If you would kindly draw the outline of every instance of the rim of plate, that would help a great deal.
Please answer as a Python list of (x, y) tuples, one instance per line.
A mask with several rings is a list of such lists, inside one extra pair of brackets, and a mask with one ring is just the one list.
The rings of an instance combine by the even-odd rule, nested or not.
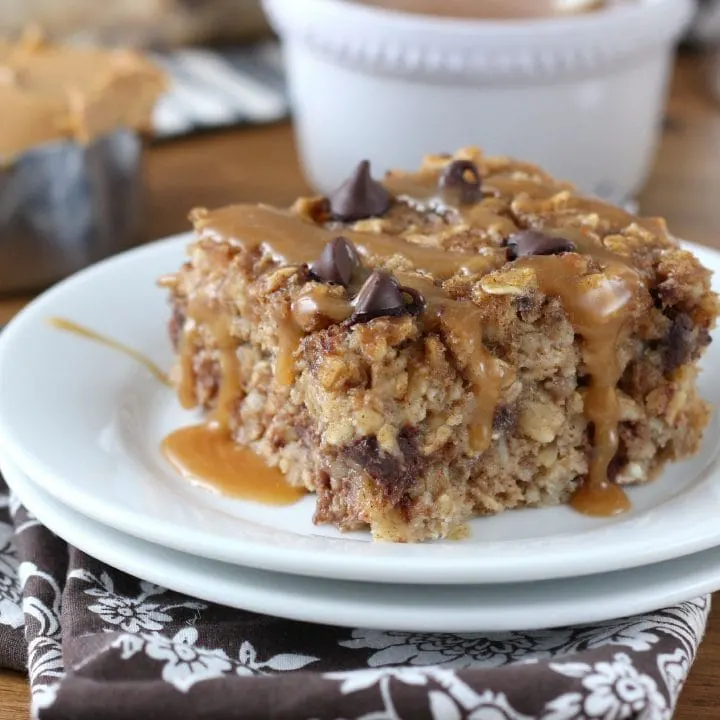
[[(140, 539), (189, 554), (236, 565), (306, 576), (399, 584), (482, 584), (535, 581), (596, 574), (662, 562), (720, 545), (720, 526), (700, 532), (692, 522), (684, 523), (684, 534), (660, 547), (644, 538), (635, 531), (633, 544), (624, 547), (622, 553), (608, 553), (602, 541), (623, 523), (558, 536), (495, 541), (486, 544), (475, 542), (468, 544), (452, 542), (458, 553), (448, 553), (449, 543), (423, 544), (362, 543), (315, 535), (302, 537), (304, 547), (296, 547), (298, 533), (269, 528), (271, 535), (283, 534), (283, 542), (259, 541), (224, 537), (164, 520), (145, 512), (117, 506), (73, 484), (43, 459), (41, 448), (27, 446), (26, 438), (19, 437), (4, 407), (4, 394), (0, 391), (0, 445), (9, 458), (42, 489), (73, 510), (93, 520)], [(152, 267), (152, 257), (166, 254), (179, 264), (191, 234), (183, 233), (115, 256), (83, 270), (48, 290), (23, 309), (0, 334), (0, 389), (7, 380), (5, 375), (12, 364), (13, 345), (42, 325), (41, 320), (58, 313), (54, 308), (60, 299), (82, 291), (84, 287), (134, 264)], [(577, 535), (596, 534), (599, 540), (583, 551), (581, 561), (569, 562), (568, 554)], [(720, 269), (720, 252), (687, 243), (687, 247)], [(696, 476), (705, 480), (718, 471), (718, 458), (715, 454)], [(512, 546), (510, 555), (494, 552), (500, 545)], [(642, 513), (631, 520), (646, 519)], [(97, 301), (109, 302), (105, 295)]]
[(720, 549), (641, 568), (598, 575), (588, 579), (577, 578), (553, 580), (537, 583), (488, 586), (423, 587), (383, 585), (348, 581), (296, 577), (204, 560), (178, 551), (169, 551), (103, 525), (75, 511), (45, 491), (4, 459), (2, 465), (19, 500), (49, 529), (84, 552), (124, 572), (193, 597), (233, 607), (288, 619), (346, 627), (413, 632), (446, 632), (451, 633), (531, 631), (571, 625), (602, 622), (645, 613), (694, 599), (720, 589)]

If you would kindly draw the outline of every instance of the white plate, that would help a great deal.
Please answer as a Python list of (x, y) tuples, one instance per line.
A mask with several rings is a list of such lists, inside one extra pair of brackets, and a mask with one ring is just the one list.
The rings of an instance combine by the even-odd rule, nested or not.
[[(161, 438), (176, 426), (198, 421), (195, 415), (181, 411), (172, 392), (158, 383), (145, 369), (118, 352), (50, 327), (45, 320), (53, 314), (68, 317), (144, 352), (162, 366), (170, 365), (171, 352), (165, 329), (169, 312), (165, 296), (154, 284), (157, 276), (177, 268), (183, 259), (186, 235), (128, 252), (76, 275), (43, 295), (20, 314), (0, 336), (0, 442), (21, 469), (68, 506), (101, 523), (155, 543), (216, 560), (295, 574), (396, 583), (481, 583), (538, 580), (611, 571), (670, 559), (720, 544), (720, 475), (714, 460), (720, 432), (714, 417), (702, 450), (695, 458), (674, 466), (653, 484), (630, 491), (634, 510), (622, 517), (601, 520), (580, 516), (567, 507), (513, 512), (472, 522), (470, 539), (419, 545), (372, 543), (364, 532), (344, 536), (329, 527), (315, 527), (311, 521), (314, 499), (309, 496), (294, 506), (282, 508), (229, 500), (189, 486), (173, 474), (158, 451)], [(714, 374), (702, 374), (702, 393), (714, 402), (720, 401), (720, 383)], [(701, 259), (711, 267), (720, 268), (720, 254), (696, 247)], [(720, 365), (720, 345), (711, 345), (706, 367)]]
[(104, 526), (74, 511), (45, 492), (4, 458), (0, 463), (6, 479), (22, 502), (44, 525), (79, 549), (118, 569), (184, 594), (242, 609), (285, 618), (332, 625), (415, 632), (493, 632), (531, 630), (604, 621), (650, 611), (685, 601), (720, 589), (720, 548), (643, 568), (579, 578), (520, 584), (430, 586), (379, 584), (311, 578), (250, 569), (209, 560), (157, 546)]

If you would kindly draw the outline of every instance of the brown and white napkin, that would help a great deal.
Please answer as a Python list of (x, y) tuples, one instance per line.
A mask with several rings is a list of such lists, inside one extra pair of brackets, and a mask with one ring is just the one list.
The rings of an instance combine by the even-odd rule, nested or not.
[(445, 634), (349, 629), (295, 622), (217, 606), (177, 594), (104, 565), (55, 537), (12, 498), (0, 480), (0, 666), (29, 672), (34, 716), (46, 720), (134, 720), (141, 718), (184, 720), (260, 720), (537, 720), (623, 719), (662, 720), (670, 719), (705, 629), (711, 599), (704, 597), (651, 613), (605, 623), (544, 631), (489, 634)]

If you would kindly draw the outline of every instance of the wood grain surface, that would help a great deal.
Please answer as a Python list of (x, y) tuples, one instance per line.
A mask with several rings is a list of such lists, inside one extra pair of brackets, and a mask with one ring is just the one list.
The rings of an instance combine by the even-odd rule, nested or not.
[[(154, 146), (147, 153), (147, 174), (149, 190), (145, 211), (147, 218), (141, 240), (146, 241), (188, 229), (187, 211), (195, 205), (217, 206), (228, 203), (261, 201), (285, 206), (308, 189), (297, 162), (291, 128), (286, 124), (267, 127), (239, 129), (193, 137)], [(707, 90), (708, 57), (703, 55), (684, 55), (677, 66), (662, 139), (653, 173), (640, 199), (642, 213), (666, 217), (673, 232), (679, 237), (720, 248), (720, 109)], [(675, 720), (716, 720), (720, 715), (720, 604), (712, 615), (707, 634), (682, 696)], [(0, 670), (0, 720), (17, 720), (28, 717), (27, 684), (24, 677)], [(0, 298), (0, 323), (7, 321), (29, 298)]]

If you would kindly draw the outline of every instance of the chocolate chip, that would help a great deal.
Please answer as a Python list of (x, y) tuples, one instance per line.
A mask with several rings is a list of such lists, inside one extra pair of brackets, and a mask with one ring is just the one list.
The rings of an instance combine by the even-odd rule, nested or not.
[(525, 314), (529, 312), (533, 309), (534, 305), (533, 299), (527, 295), (521, 295), (515, 298), (515, 305), (517, 312), (521, 314)]
[(177, 351), (180, 347), (184, 327), (186, 320), (186, 308), (175, 298), (172, 305), (172, 315), (168, 325), (168, 330), (173, 348)]
[(667, 337), (667, 347), (664, 358), (664, 364), (666, 372), (671, 372), (690, 360), (694, 351), (695, 347), (692, 319), (686, 313), (679, 313), (673, 321)]
[(656, 309), (662, 309), (663, 303), (660, 293), (658, 288), (652, 288), (648, 290), (653, 301), (653, 304)]
[(626, 451), (622, 447), (617, 453), (610, 462), (607, 469), (607, 478), (609, 482), (615, 482), (619, 473), (628, 462)]
[(478, 203), (482, 198), (481, 179), (477, 166), (469, 160), (455, 160), (447, 165), (440, 179), (440, 188), (444, 190), (453, 190), (457, 192), (460, 203), (466, 205)]
[(311, 275), (324, 282), (338, 284), (345, 286), (349, 284), (355, 270), (360, 264), (359, 256), (353, 244), (344, 237), (340, 236), (333, 239), (326, 244), (321, 255), (310, 267)]
[(345, 455), (359, 465), (374, 479), (389, 485), (396, 484), (400, 476), (401, 464), (398, 458), (380, 449), (376, 436), (366, 436), (345, 448)]
[(407, 491), (416, 479), (422, 468), (422, 457), (419, 452), (415, 431), (403, 428), (397, 437), (401, 457), (388, 453), (381, 449), (375, 436), (367, 436), (344, 448), (344, 454), (351, 460), (359, 465), (382, 489), (384, 494), (393, 506), (398, 506), (405, 500)]
[(507, 241), (507, 259), (511, 261), (521, 257), (544, 255), (551, 255), (578, 251), (575, 244), (564, 238), (550, 235), (534, 230), (525, 230), (512, 235)]
[(411, 315), (420, 315), (425, 310), (426, 302), (422, 293), (412, 288), (405, 286), (400, 287), (402, 293), (410, 297), (410, 302), (405, 304), (405, 311)]
[(517, 420), (517, 409), (513, 406), (504, 405), (497, 408), (494, 414), (493, 421), (493, 431), (505, 433), (511, 431), (516, 426)]
[(394, 277), (387, 272), (376, 270), (368, 278), (359, 291), (353, 302), (354, 310), (351, 322), (366, 322), (374, 318), (382, 316), (396, 316), (404, 314), (407, 310), (402, 289)]
[(363, 160), (347, 180), (328, 196), (331, 214), (333, 219), (346, 222), (350, 222), (370, 217), (381, 216), (389, 209), (392, 198), (391, 194), (379, 183), (371, 177), (369, 161)]

